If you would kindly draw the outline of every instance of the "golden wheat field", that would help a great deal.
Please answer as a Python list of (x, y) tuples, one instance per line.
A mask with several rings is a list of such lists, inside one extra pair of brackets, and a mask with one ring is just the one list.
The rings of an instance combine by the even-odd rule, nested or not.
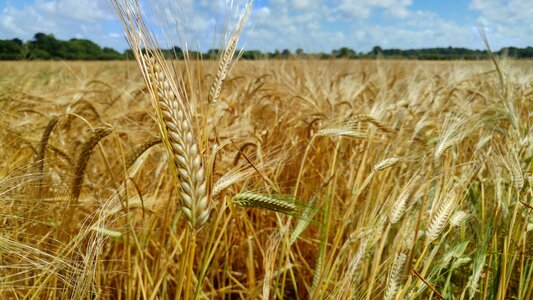
[[(171, 62), (163, 79), (174, 78), (184, 106), (154, 110), (150, 89), (135, 62), (5, 62), (0, 64), (0, 299), (533, 299), (533, 62), (498, 59), (494, 61), (462, 62), (303, 60), (238, 62), (225, 80), (217, 101), (207, 101), (217, 67), (216, 62)], [(185, 106), (191, 112), (187, 117), (177, 112)], [(175, 127), (168, 125), (165, 118), (177, 119)]]

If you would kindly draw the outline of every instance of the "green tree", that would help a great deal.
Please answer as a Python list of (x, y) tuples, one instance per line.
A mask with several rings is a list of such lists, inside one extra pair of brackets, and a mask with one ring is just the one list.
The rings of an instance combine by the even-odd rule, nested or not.
[(100, 46), (89, 40), (83, 39), (72, 39), (65, 43), (62, 49), (61, 58), (66, 59), (94, 60), (101, 59), (104, 54)]
[(337, 57), (340, 58), (355, 58), (357, 55), (357, 53), (352, 49), (345, 47), (338, 49)]
[(276, 48), (275, 52), (270, 54), (270, 58), (278, 59), (281, 58), (281, 52), (277, 49)]
[(374, 46), (371, 52), (371, 54), (376, 55), (378, 55), (382, 53), (383, 51), (381, 47), (379, 46)]
[(204, 58), (209, 59), (216, 59), (218, 58), (220, 54), (220, 50), (218, 49), (210, 49), (204, 54)]
[(123, 57), (120, 53), (113, 49), (112, 48), (104, 47), (102, 50), (102, 54), (100, 55), (100, 59), (103, 60), (118, 60), (123, 59)]
[(286, 59), (292, 56), (292, 54), (290, 50), (288, 49), (284, 49), (281, 53), (282, 58)]
[(49, 35), (42, 33), (35, 33), (33, 40), (29, 42), (30, 57), (38, 59), (54, 59), (62, 58), (62, 54), (63, 49), (61, 41), (57, 40), (54, 35), (50, 34)]
[(22, 54), (22, 43), (23, 42), (18, 39), (15, 39), (11, 40), (0, 40), (0, 60), (15, 60), (21, 58)]
[(258, 60), (264, 58), (264, 54), (261, 51), (257, 50), (247, 50), (242, 53), (242, 59), (249, 60)]

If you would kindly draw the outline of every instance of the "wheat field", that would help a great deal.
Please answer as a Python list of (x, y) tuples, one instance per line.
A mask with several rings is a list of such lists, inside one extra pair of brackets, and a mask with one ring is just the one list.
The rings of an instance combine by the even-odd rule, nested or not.
[[(494, 61), (456, 62), (333, 60), (240, 61), (232, 68), (216, 98), (211, 92), (219, 64), (213, 61), (155, 62), (151, 78), (162, 79), (155, 94), (180, 100), (154, 110), (154, 92), (134, 62), (3, 62), (0, 66), (0, 299), (531, 299), (533, 295), (533, 84), (532, 63), (497, 57)], [(157, 63), (169, 65), (162, 72)], [(180, 92), (173, 94), (172, 83)], [(177, 113), (184, 108), (191, 114)]]

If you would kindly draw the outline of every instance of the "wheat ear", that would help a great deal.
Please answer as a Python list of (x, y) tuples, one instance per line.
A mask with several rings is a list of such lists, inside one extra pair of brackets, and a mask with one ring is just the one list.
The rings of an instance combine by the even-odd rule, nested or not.
[(400, 159), (396, 157), (392, 157), (385, 159), (375, 164), (372, 169), (372, 173), (374, 173), (383, 170), (392, 166), (398, 162), (400, 161)]
[(209, 214), (207, 188), (202, 158), (195, 137), (190, 119), (186, 115), (182, 99), (178, 92), (174, 92), (175, 86), (158, 61), (153, 57), (145, 56), (144, 60), (149, 77), (154, 99), (153, 103), (160, 115), (161, 128), (165, 142), (179, 182), (178, 186), (183, 213), (193, 229), (198, 230), (207, 221)]
[(426, 242), (429, 243), (437, 239), (440, 234), (445, 226), (449, 222), (452, 215), (460, 199), (461, 195), (475, 172), (477, 167), (478, 166), (474, 165), (461, 176), (461, 178), (458, 183), (454, 185), (448, 193), (431, 220), (431, 221), (426, 232)]
[(391, 271), (390, 270), (389, 276), (387, 280), (387, 286), (384, 298), (385, 300), (389, 300), (395, 297), (398, 290), (399, 286), (400, 279), (403, 268), (405, 262), (407, 257), (405, 253), (397, 253), (394, 260)]
[(449, 220), (453, 212), (457, 202), (457, 195), (456, 190), (457, 189), (453, 188), (446, 197), (443, 202), (440, 206), (436, 213), (431, 220), (430, 224), (426, 232), (427, 243), (434, 241), (440, 234)]
[[(231, 199), (231, 204), (242, 207), (249, 208), (262, 208), (283, 213), (287, 214), (298, 211), (298, 206), (288, 196), (280, 195), (263, 195), (244, 192), (238, 194)], [(288, 201), (282, 198), (289, 198)]]
[(128, 158), (126, 161), (125, 166), (126, 169), (129, 169), (143, 153), (152, 147), (162, 142), (161, 138), (157, 137), (156, 138), (152, 138), (140, 145), (135, 148), (133, 152)]
[[(223, 54), (220, 59), (216, 75), (208, 95), (208, 103), (216, 103), (219, 98), (223, 83), (228, 73), (235, 54), (240, 34), (250, 15), (254, 0), (247, 0), (244, 8), (242, 12), (238, 18), (238, 22), (235, 27), (227, 45), (223, 52)], [(233, 6), (233, 3), (229, 6)]]
[(111, 128), (103, 127), (99, 127), (94, 130), (91, 137), (83, 144), (81, 151), (78, 157), (77, 163), (74, 169), (74, 174), (71, 185), (71, 191), (70, 198), (72, 202), (77, 202), (80, 194), (85, 174), (85, 170), (94, 149), (102, 139), (108, 135), (112, 132)]
[(238, 36), (234, 35), (230, 40), (227, 48), (225, 49), (219, 64), (215, 79), (211, 87), (209, 92), (208, 99), (209, 103), (215, 103), (218, 99), (222, 88), (223, 82), (226, 77), (231, 63), (235, 54), (236, 47), (238, 42)]
[(49, 121), (43, 133), (40, 141), (38, 150), (37, 159), (36, 158), (37, 164), (38, 174), (41, 176), (39, 181), (38, 188), (38, 192), (39, 198), (42, 193), (43, 186), (44, 172), (44, 167), (46, 152), (46, 150), (50, 136), (52, 132), (59, 120), (59, 116), (53, 116)]
[(455, 227), (461, 226), (469, 217), (469, 215), (467, 212), (460, 210), (461, 211), (457, 211), (451, 216), (450, 221), (450, 226)]
[(391, 224), (395, 224), (400, 220), (408, 206), (409, 200), (413, 196), (414, 190), (416, 186), (420, 181), (420, 176), (417, 176), (405, 186), (400, 194), (394, 203), (391, 210), (389, 214), (389, 220)]
[(304, 211), (301, 217), (299, 218), (297, 223), (292, 233), (291, 234), (289, 241), (289, 245), (292, 245), (298, 238), (308, 226), (311, 222), (318, 210), (313, 207), (313, 205), (317, 198), (313, 197), (309, 203), (307, 208)]
[(509, 151), (508, 155), (510, 155), (509, 160), (509, 168), (512, 178), (512, 180), (513, 184), (518, 191), (522, 190), (525, 182), (523, 177), (519, 159), (517, 154), (513, 147), (510, 147), (510, 151)]

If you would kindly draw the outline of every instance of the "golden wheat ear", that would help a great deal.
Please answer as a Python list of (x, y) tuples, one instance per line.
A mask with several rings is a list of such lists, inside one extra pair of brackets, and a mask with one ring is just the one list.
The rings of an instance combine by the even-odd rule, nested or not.
[(145, 61), (149, 75), (151, 88), (154, 91), (152, 95), (160, 123), (163, 139), (165, 143), (177, 181), (183, 213), (193, 229), (199, 230), (209, 217), (208, 194), (204, 166), (194, 130), (185, 106), (179, 94), (175, 89), (176, 85), (163, 66), (156, 58), (145, 56)]
[(227, 42), (220, 58), (216, 74), (208, 95), (208, 102), (213, 103), (217, 102), (225, 79), (233, 63), (240, 35), (250, 15), (254, 0), (246, 0), (246, 2), (243, 10), (238, 17), (238, 21), (233, 30), (232, 28), (229, 35), (229, 39)]
[(163, 143), (167, 151), (170, 167), (174, 175), (175, 183), (179, 191), (179, 199), (183, 213), (192, 229), (197, 231), (206, 223), (209, 217), (209, 206), (207, 185), (203, 161), (200, 148), (197, 142), (198, 138), (191, 119), (191, 113), (189, 105), (183, 100), (188, 95), (185, 90), (180, 89), (154, 37), (145, 24), (139, 4), (136, 0), (114, 0), (113, 4), (122, 22), (125, 34), (130, 44), (149, 91), (151, 101), (156, 113)]

